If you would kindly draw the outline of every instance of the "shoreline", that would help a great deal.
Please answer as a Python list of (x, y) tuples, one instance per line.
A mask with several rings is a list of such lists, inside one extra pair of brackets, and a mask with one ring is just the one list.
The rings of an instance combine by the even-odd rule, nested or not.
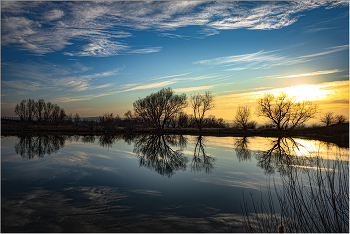
[(42, 135), (40, 134), (49, 135), (94, 135), (99, 136), (109, 134), (107, 135), (124, 134), (136, 135), (143, 134), (162, 134), (167, 135), (171, 134), (178, 135), (210, 136), (227, 137), (295, 137), (313, 140), (318, 140), (333, 143), (343, 147), (349, 147), (349, 123), (325, 127), (311, 128), (297, 129), (287, 135), (279, 133), (274, 129), (252, 130), (246, 130), (231, 128), (206, 128), (201, 131), (196, 128), (167, 128), (162, 131), (157, 131), (156, 129), (148, 128), (139, 128), (131, 129), (118, 127), (114, 130), (108, 130), (101, 127), (97, 128), (92, 128), (77, 126), (51, 126), (53, 125), (44, 126), (15, 122), (2, 121), (1, 128), (1, 136), (32, 135)]

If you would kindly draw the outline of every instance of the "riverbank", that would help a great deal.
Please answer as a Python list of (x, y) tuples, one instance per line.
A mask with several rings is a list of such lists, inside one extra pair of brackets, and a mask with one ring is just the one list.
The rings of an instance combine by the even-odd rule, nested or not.
[[(84, 126), (70, 125), (41, 125), (37, 123), (29, 123), (12, 120), (1, 120), (1, 135), (34, 134), (56, 134), (93, 135), (116, 134), (166, 134), (189, 135), (218, 136), (247, 137), (257, 136), (268, 137), (285, 137), (285, 135), (279, 133), (274, 129), (258, 129), (254, 130), (250, 129), (245, 131), (243, 129), (231, 128), (205, 128), (201, 131), (197, 128), (165, 128), (162, 132), (152, 128), (147, 128), (140, 126), (117, 127), (112, 130), (101, 126), (89, 125)], [(295, 130), (286, 136), (290, 137), (298, 137), (324, 141), (334, 143), (342, 147), (349, 147), (349, 123), (339, 124), (326, 127), (304, 128)]]

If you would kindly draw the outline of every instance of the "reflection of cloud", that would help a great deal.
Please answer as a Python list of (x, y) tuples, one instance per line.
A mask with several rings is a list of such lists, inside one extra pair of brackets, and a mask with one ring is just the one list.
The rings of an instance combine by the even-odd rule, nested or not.
[[(17, 194), (14, 196), (2, 196), (2, 232), (14, 232), (14, 230), (24, 230), (28, 232), (93, 232), (97, 233), (110, 232), (116, 233), (123, 232), (211, 232), (227, 232), (227, 225), (231, 225), (236, 228), (242, 228), (241, 222), (243, 218), (241, 215), (225, 213), (220, 213), (219, 209), (214, 208), (203, 205), (194, 205), (190, 204), (185, 207), (181, 204), (175, 207), (167, 204), (164, 208), (154, 209), (153, 204), (150, 205), (151, 209), (140, 209), (135, 205), (131, 205), (135, 196), (132, 191), (105, 186), (96, 186), (92, 187), (79, 186), (64, 188), (60, 192), (43, 189), (33, 189), (26, 192)], [(200, 213), (200, 216), (196, 216), (182, 215), (186, 212), (178, 212), (183, 207)], [(136, 199), (140, 199), (139, 194)]]
[(128, 191), (138, 194), (148, 195), (157, 196), (162, 196), (162, 193), (158, 191), (154, 190), (142, 189), (132, 189)]
[(233, 178), (225, 179), (214, 179), (216, 178), (210, 179), (194, 179), (199, 182), (209, 183), (221, 186), (228, 186), (244, 188), (248, 189), (261, 190), (261, 181), (246, 181), (248, 180), (242, 181), (241, 178), (237, 178), (231, 177)]
[(99, 157), (103, 156), (103, 158), (111, 158), (98, 154), (90, 154), (80, 151), (72, 151), (71, 150), (70, 155), (66, 155), (66, 157), (56, 157), (51, 160), (55, 163), (63, 165), (64, 167), (77, 166), (81, 167), (82, 168), (90, 168), (111, 172), (118, 174), (120, 174), (120, 172), (116, 169), (117, 168), (100, 165), (94, 164), (96, 163), (91, 162), (91, 158), (95, 157)]

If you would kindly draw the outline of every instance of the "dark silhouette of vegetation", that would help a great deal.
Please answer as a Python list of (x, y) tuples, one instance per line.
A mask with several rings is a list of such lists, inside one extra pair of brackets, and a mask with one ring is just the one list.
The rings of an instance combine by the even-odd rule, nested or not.
[(328, 112), (322, 117), (321, 117), (320, 121), (325, 124), (327, 125), (325, 126), (329, 126), (334, 123), (334, 112)]
[(204, 141), (202, 136), (198, 136), (197, 139), (194, 151), (194, 155), (192, 159), (191, 167), (191, 171), (195, 172), (199, 172), (203, 170), (207, 173), (211, 173), (214, 167), (214, 162), (217, 159), (205, 153), (205, 146)]
[(249, 107), (245, 106), (239, 106), (236, 112), (236, 115), (234, 119), (234, 124), (238, 127), (242, 128), (245, 130), (247, 130), (249, 128), (255, 129), (257, 124), (255, 121), (250, 121), (251, 117), (252, 117), (251, 110)]
[(335, 124), (341, 124), (346, 123), (348, 119), (343, 115), (336, 115), (335, 118)]
[[(15, 106), (15, 113), (19, 116), (20, 120), (2, 117), (2, 131), (17, 131), (26, 132), (31, 131), (60, 132), (64, 133), (71, 132), (82, 134), (84, 132), (108, 133), (115, 132), (140, 133), (163, 133), (190, 134), (235, 135), (239, 134), (249, 136), (253, 135), (260, 136), (306, 136), (314, 138), (319, 137), (333, 138), (343, 144), (348, 136), (347, 119), (344, 115), (335, 115), (329, 112), (319, 120), (329, 126), (321, 128), (315, 125), (308, 127), (304, 123), (314, 117), (318, 111), (318, 106), (309, 101), (297, 102), (294, 97), (290, 98), (284, 92), (277, 96), (265, 92), (264, 98), (258, 99), (257, 116), (263, 116), (269, 119), (270, 123), (260, 125), (252, 119), (252, 110), (246, 106), (239, 106), (234, 119), (234, 127), (230, 127), (223, 119), (210, 115), (206, 117), (207, 111), (214, 107), (212, 94), (208, 91), (203, 94), (193, 94), (189, 102), (193, 110), (193, 115), (182, 112), (187, 105), (185, 93), (177, 96), (171, 88), (166, 88), (134, 102), (134, 112), (128, 110), (122, 118), (112, 113), (104, 113), (101, 117), (81, 118), (79, 114), (66, 114), (63, 108), (50, 102), (46, 103), (40, 98), (36, 103), (33, 99), (24, 100)], [(337, 134), (336, 130), (327, 128), (339, 124), (337, 132), (341, 130), (341, 134)]]
[(186, 170), (186, 165), (189, 159), (183, 155), (182, 150), (174, 150), (169, 146), (178, 146), (182, 148), (186, 145), (187, 139), (180, 135), (144, 135), (136, 140), (134, 146), (134, 152), (138, 157), (140, 166), (146, 167), (156, 172), (161, 175), (166, 176), (170, 178), (178, 170)]
[(39, 99), (36, 103), (33, 99), (27, 99), (29, 100), (24, 100), (19, 104), (17, 104), (14, 111), (16, 115), (18, 115), (21, 121), (32, 121), (35, 119), (40, 122), (51, 123), (57, 124), (64, 121), (67, 116), (64, 109), (60, 107), (56, 104), (52, 104), (51, 102), (45, 103), (43, 99)]
[(347, 122), (347, 118), (343, 115), (338, 115), (334, 116), (334, 112), (328, 112), (322, 116), (320, 120), (322, 123), (326, 124), (327, 127), (334, 124), (342, 124)]
[(112, 113), (104, 113), (103, 116), (98, 118), (99, 123), (104, 129), (109, 130), (115, 130), (116, 127), (120, 125), (121, 121), (119, 115), (114, 116), (114, 114)]
[(138, 117), (142, 119), (144, 122), (149, 124), (158, 130), (163, 130), (166, 124), (172, 117), (183, 109), (187, 106), (186, 98), (185, 94), (178, 95), (174, 94), (174, 91), (170, 88), (166, 88), (168, 89), (163, 89), (144, 98), (138, 100), (133, 103), (134, 110)]
[(203, 120), (206, 112), (214, 108), (213, 100), (213, 96), (210, 91), (206, 91), (204, 95), (200, 94), (195, 94), (191, 95), (191, 97), (190, 102), (193, 110), (194, 116), (194, 118), (200, 131), (202, 131), (203, 126)]
[(282, 93), (277, 97), (270, 93), (265, 93), (263, 98), (258, 100), (258, 105), (257, 112), (259, 116), (265, 117), (271, 120), (273, 124), (277, 127), (278, 132), (289, 132), (301, 125), (315, 116), (318, 110), (318, 106), (314, 104), (310, 101), (304, 101), (300, 102), (295, 100), (295, 98), (289, 98), (286, 93)]
[[(282, 186), (277, 185), (274, 181), (272, 189), (270, 182), (267, 186), (268, 193), (265, 198), (261, 193), (261, 198), (255, 202), (251, 193), (251, 201), (253, 205), (253, 211), (249, 207), (248, 203), (245, 199), (242, 208), (245, 217), (243, 222), (246, 232), (276, 232), (277, 227), (283, 223), (286, 232), (318, 233), (349, 233), (349, 163), (338, 158), (332, 160), (316, 157), (315, 163), (313, 168), (304, 168), (303, 173), (296, 167), (290, 167), (288, 173), (281, 174)], [(273, 190), (275, 191), (278, 203), (274, 202), (272, 195)], [(279, 205), (282, 215), (276, 214), (275, 209)]]

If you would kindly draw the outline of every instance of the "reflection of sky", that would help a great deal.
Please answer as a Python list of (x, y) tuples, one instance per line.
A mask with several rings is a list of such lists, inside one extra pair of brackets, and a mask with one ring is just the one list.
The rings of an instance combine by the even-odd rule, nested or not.
[[(234, 150), (236, 137), (202, 137), (206, 153), (216, 159), (211, 173), (207, 174), (203, 171), (197, 172), (192, 171), (190, 166), (197, 137), (187, 136), (188, 143), (184, 150), (185, 155), (189, 160), (185, 171), (177, 171), (170, 179), (144, 167), (140, 167), (136, 156), (133, 152), (133, 145), (125, 144), (123, 140), (117, 141), (108, 149), (100, 146), (97, 139), (94, 143), (68, 142), (56, 153), (41, 158), (27, 159), (15, 154), (13, 147), (17, 140), (16, 138), (2, 138), (2, 211), (5, 215), (3, 231), (25, 231), (64, 232), (156, 232), (228, 232), (227, 225), (234, 225), (234, 228), (240, 228), (242, 218), (241, 213), (242, 190), (255, 193), (265, 190), (268, 177), (264, 174), (264, 170), (258, 167), (253, 151), (251, 159), (246, 161), (239, 161)], [(257, 151), (268, 149), (270, 139), (256, 138), (249, 138), (248, 149)], [(276, 184), (281, 182), (276, 178)], [(171, 149), (178, 150), (177, 146)], [(27, 229), (29, 224), (32, 229)]]
[[(298, 156), (307, 156), (320, 157), (326, 159), (335, 159), (339, 157), (343, 160), (349, 160), (349, 150), (346, 148), (340, 148), (332, 143), (326, 143), (321, 141), (315, 140), (310, 140), (298, 138), (293, 138), (294, 141), (299, 144), (299, 148), (294, 151)], [(277, 140), (277, 138), (267, 137), (266, 138), (260, 137), (247, 137), (248, 143), (248, 149), (252, 151), (266, 151), (270, 149), (273, 145), (273, 141)], [(235, 141), (241, 139), (241, 137), (206, 137), (207, 147), (211, 147), (216, 148), (220, 147), (222, 149), (230, 149), (235, 148)], [(292, 145), (290, 140), (287, 141)]]

